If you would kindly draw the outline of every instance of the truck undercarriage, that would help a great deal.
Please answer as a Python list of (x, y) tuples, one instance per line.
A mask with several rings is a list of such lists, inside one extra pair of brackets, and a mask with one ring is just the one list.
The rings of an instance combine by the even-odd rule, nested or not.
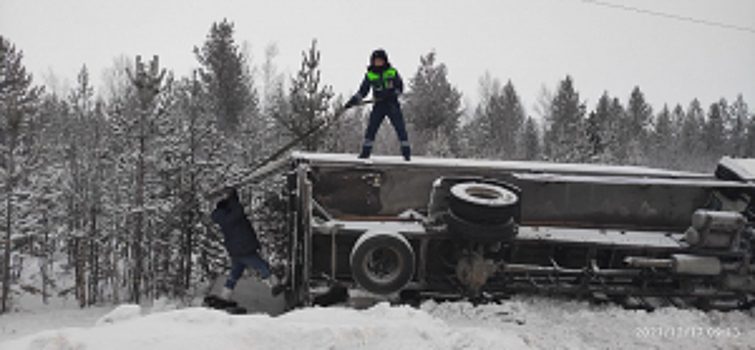
[(409, 163), (394, 157), (380, 157), (366, 162), (349, 155), (295, 153), (263, 170), (265, 175), (282, 173), (287, 208), (288, 256), (287, 300), (291, 306), (312, 304), (318, 292), (336, 286), (358, 289), (398, 300), (412, 301), (424, 298), (466, 298), (476, 301), (494, 300), (518, 293), (538, 293), (616, 302), (628, 307), (650, 309), (665, 305), (723, 310), (752, 307), (755, 299), (755, 275), (751, 200), (755, 185), (748, 170), (749, 160), (723, 159), (714, 175), (632, 167), (418, 158)]

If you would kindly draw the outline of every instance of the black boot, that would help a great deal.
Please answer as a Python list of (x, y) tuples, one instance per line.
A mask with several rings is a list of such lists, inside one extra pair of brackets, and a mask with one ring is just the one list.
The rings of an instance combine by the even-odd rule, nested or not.
[(357, 157), (360, 159), (366, 159), (370, 158), (370, 156), (372, 148), (371, 146), (363, 146), (360, 155)]
[(233, 308), (239, 305), (234, 301), (223, 299), (218, 296), (213, 295), (209, 295), (204, 298), (203, 302), (203, 306), (214, 309), (218, 309), (223, 310), (229, 308)]
[(401, 151), (405, 161), (410, 161), (411, 159), (411, 151), (409, 146), (402, 146), (401, 149)]
[(283, 285), (275, 285), (271, 290), (271, 295), (275, 297), (281, 294), (287, 288)]

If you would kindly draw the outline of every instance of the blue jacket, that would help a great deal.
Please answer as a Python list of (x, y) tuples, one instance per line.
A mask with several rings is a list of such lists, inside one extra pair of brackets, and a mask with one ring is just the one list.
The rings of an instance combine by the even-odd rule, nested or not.
[(252, 225), (245, 215), (244, 210), (237, 196), (233, 196), (219, 202), (216, 208), (211, 215), (212, 220), (220, 226), (224, 237), (224, 246), (231, 257), (239, 257), (248, 256), (256, 252), (259, 248), (259, 241)]
[(360, 100), (367, 96), (367, 95), (372, 88), (373, 98), (382, 102), (391, 102), (398, 103), (398, 97), (403, 91), (403, 81), (397, 70), (388, 63), (382, 67), (369, 66), (359, 89), (354, 98)]

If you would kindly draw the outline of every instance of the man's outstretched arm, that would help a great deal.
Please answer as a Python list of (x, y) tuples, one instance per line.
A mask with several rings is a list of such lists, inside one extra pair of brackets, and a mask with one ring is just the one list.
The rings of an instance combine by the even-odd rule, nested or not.
[(349, 108), (355, 105), (365, 97), (369, 93), (370, 87), (370, 83), (366, 75), (365, 75), (359, 89), (355, 95), (351, 97), (351, 99), (346, 103), (345, 108)]

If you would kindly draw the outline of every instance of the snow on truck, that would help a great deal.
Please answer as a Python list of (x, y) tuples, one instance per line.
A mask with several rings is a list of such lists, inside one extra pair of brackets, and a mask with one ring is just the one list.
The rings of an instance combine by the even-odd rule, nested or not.
[(352, 155), (293, 152), (289, 157), (270, 163), (248, 177), (246, 185), (274, 176), (285, 183), (288, 270), (286, 298), (289, 306), (310, 305), (320, 292), (337, 285), (409, 301), (430, 297), (494, 300), (515, 293), (543, 293), (617, 302), (628, 307), (651, 308), (661, 305), (691, 306), (709, 309), (752, 308), (755, 294), (755, 268), (752, 261), (755, 239), (752, 223), (755, 218), (755, 160), (723, 158), (712, 175), (638, 167), (424, 158), (419, 156), (408, 163), (397, 157), (376, 157), (365, 162)]

